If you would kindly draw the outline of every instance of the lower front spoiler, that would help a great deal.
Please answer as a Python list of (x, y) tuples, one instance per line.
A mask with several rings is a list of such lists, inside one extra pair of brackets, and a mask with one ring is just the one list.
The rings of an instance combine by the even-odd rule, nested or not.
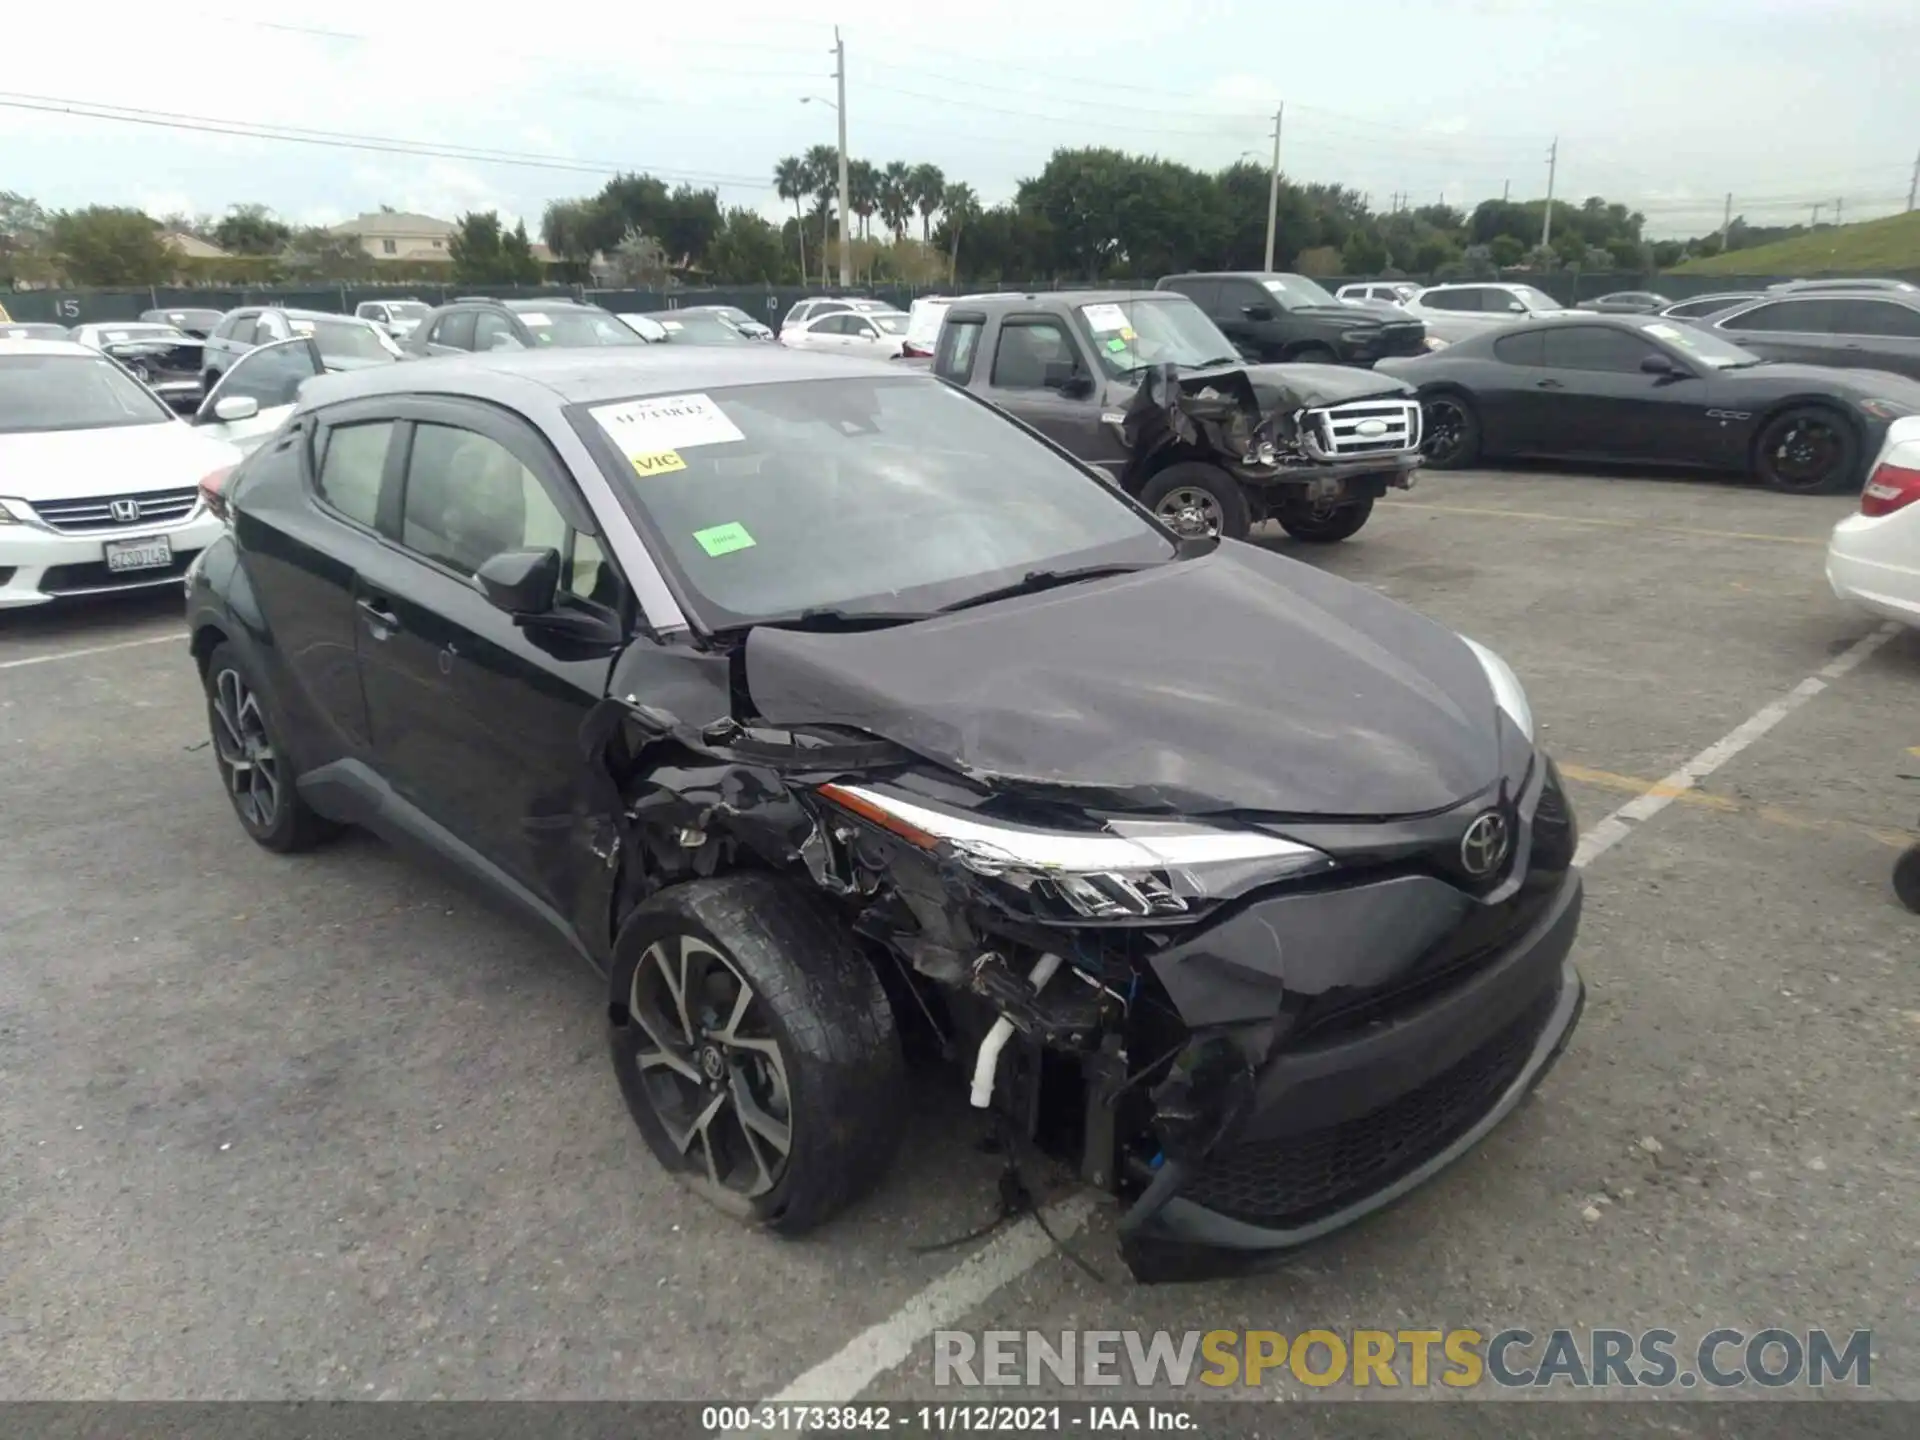
[(1295, 1228), (1268, 1228), (1223, 1215), (1177, 1195), (1165, 1203), (1141, 1229), (1121, 1236), (1122, 1255), (1136, 1279), (1148, 1283), (1172, 1280), (1196, 1280), (1247, 1273), (1284, 1260), (1291, 1251), (1320, 1239), (1394, 1203), (1473, 1149), (1526, 1099), (1565, 1049), (1584, 1006), (1585, 987), (1571, 960), (1563, 966), (1551, 1010), (1518, 1074), (1480, 1118), (1449, 1144), (1391, 1182), (1334, 1213)]

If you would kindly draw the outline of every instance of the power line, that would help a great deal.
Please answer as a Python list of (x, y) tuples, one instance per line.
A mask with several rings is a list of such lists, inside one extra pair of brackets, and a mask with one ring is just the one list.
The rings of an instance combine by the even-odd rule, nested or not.
[(480, 148), (287, 126), (266, 126), (211, 117), (0, 91), (0, 107), (241, 138), (278, 141), (333, 148), (603, 175), (616, 172), (644, 172), (665, 179), (696, 181), (722, 188), (766, 190), (771, 187), (765, 179), (663, 168), (632, 161), (612, 162)]

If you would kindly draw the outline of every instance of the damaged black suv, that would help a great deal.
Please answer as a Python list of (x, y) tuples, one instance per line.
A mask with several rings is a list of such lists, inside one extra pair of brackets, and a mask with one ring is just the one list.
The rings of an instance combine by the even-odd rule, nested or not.
[(1526, 1096), (1569, 1038), (1584, 992), (1568, 958), (1581, 911), (1573, 816), (1514, 674), (1494, 654), (1372, 591), (1237, 541), (1181, 539), (1061, 450), (983, 402), (926, 375), (823, 355), (637, 348), (471, 357), (316, 378), (284, 428), (208, 492), (229, 527), (188, 574), (191, 649), (206, 687), (216, 769), (245, 830), (264, 847), (291, 852), (348, 823), (441, 858), (548, 923), (607, 977), (613, 1063), (635, 1120), (660, 1161), (732, 1214), (785, 1233), (820, 1224), (881, 1175), (902, 1125), (903, 1034), (950, 1058), (972, 1101), (1126, 1202), (1122, 1246), (1148, 1279), (1295, 1247), (1386, 1204), (1471, 1147)]

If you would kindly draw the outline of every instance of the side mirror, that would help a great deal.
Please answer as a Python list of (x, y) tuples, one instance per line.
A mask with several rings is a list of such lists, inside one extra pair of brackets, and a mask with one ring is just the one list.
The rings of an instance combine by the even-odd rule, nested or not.
[(1054, 361), (1046, 364), (1043, 376), (1043, 385), (1068, 397), (1075, 397), (1090, 393), (1092, 381), (1070, 361)]
[(1271, 306), (1264, 304), (1251, 304), (1243, 307), (1243, 313), (1248, 320), (1258, 322), (1272, 321), (1275, 313)]
[(1506, 308), (1509, 313), (1513, 313), (1522, 314), (1526, 313), (1526, 307), (1520, 302), (1516, 300), (1510, 300)]
[(213, 418), (221, 422), (235, 422), (254, 418), (260, 411), (259, 401), (254, 396), (230, 395), (219, 398), (213, 406)]
[(551, 548), (506, 551), (495, 555), (482, 564), (476, 575), (476, 582), (493, 607), (516, 617), (543, 615), (553, 609), (559, 583), (561, 563), (559, 552)]
[(1668, 356), (1658, 353), (1652, 353), (1643, 357), (1639, 367), (1642, 372), (1651, 375), (1678, 375), (1683, 373)]

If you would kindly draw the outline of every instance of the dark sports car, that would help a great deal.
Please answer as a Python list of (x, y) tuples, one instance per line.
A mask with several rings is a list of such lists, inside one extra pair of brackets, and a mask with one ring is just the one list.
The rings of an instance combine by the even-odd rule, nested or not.
[(1888, 372), (1766, 362), (1714, 333), (1657, 317), (1593, 315), (1501, 327), (1426, 356), (1382, 361), (1375, 368), (1417, 385), (1425, 417), (1423, 450), (1434, 469), (1461, 468), (1481, 458), (1530, 456), (1691, 466), (1746, 474), (1776, 489), (1808, 493), (1859, 487), (1864, 462), (1878, 451), (1891, 420), (1920, 412), (1920, 382)]

